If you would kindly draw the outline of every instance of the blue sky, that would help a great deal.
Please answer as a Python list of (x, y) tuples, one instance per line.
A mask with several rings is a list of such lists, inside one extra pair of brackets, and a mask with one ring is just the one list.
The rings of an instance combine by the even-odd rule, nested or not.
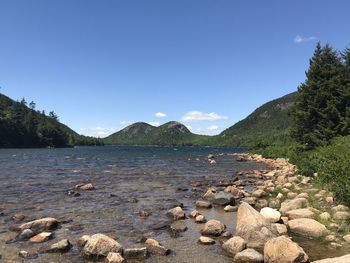
[(296, 90), (298, 85), (305, 79), (305, 71), (317, 41), (328, 43), (340, 50), (350, 46), (350, 1), (300, 0), (281, 1), (221, 0), (130, 0), (124, 1), (56, 0), (0, 0), (0, 80), (1, 92), (15, 99), (25, 97), (27, 101), (34, 100), (40, 110), (54, 110), (59, 116), (61, 121), (80, 133), (102, 137), (125, 126), (131, 122), (142, 121), (161, 124), (170, 120), (181, 121), (197, 133), (216, 134), (243, 118), (263, 103)]

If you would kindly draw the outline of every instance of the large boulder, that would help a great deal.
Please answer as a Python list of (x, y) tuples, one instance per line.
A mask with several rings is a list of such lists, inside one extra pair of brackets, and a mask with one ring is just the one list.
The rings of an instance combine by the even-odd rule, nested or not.
[(269, 221), (273, 223), (280, 221), (281, 217), (281, 213), (275, 209), (269, 207), (265, 207), (261, 209), (260, 214), (264, 217)]
[(206, 222), (201, 232), (204, 235), (214, 236), (218, 236), (220, 235), (225, 231), (226, 227), (224, 224), (217, 220), (208, 220), (210, 221)]
[(304, 263), (309, 262), (309, 258), (301, 247), (296, 243), (292, 241), (288, 238), (284, 236), (279, 236), (281, 237), (274, 238), (267, 241), (264, 247), (264, 262), (267, 263)]
[(302, 208), (300, 209), (296, 209), (288, 211), (285, 213), (289, 220), (291, 220), (301, 218), (314, 218), (315, 214), (314, 212), (307, 208)]
[(329, 258), (315, 261), (312, 263), (349, 263), (350, 261), (350, 254), (347, 255), (346, 255), (339, 257), (333, 258)]
[(282, 215), (285, 215), (287, 211), (298, 209), (305, 207), (307, 204), (307, 199), (303, 198), (298, 198), (291, 200), (287, 200), (282, 203), (281, 202), (281, 206), (280, 211)]
[(59, 222), (54, 218), (47, 217), (47, 218), (38, 219), (33, 221), (28, 222), (21, 225), (19, 227), (20, 232), (21, 232), (26, 229), (30, 229), (34, 233), (36, 234), (47, 231), (54, 230), (58, 227)]
[(234, 236), (225, 242), (224, 243), (222, 246), (223, 249), (227, 252), (234, 256), (236, 254), (239, 252), (240, 252), (246, 248), (247, 244), (245, 240), (238, 236)]
[(236, 234), (246, 240), (249, 247), (253, 247), (262, 248), (265, 242), (269, 239), (278, 236), (277, 228), (272, 224), (263, 216), (252, 207), (248, 203), (242, 202), (238, 209), (237, 214)]
[(224, 206), (229, 205), (233, 205), (235, 204), (235, 200), (233, 195), (230, 193), (223, 191), (219, 191), (221, 192), (216, 193), (213, 200), (212, 201), (214, 204)]
[(263, 263), (264, 259), (262, 254), (261, 254), (255, 250), (250, 248), (244, 250), (243, 251), (236, 254), (234, 258), (233, 262), (238, 263)]
[(296, 219), (288, 221), (288, 226), (291, 232), (297, 234), (308, 237), (311, 237), (316, 238), (321, 237), (327, 234), (328, 232), (327, 228), (322, 224), (313, 219), (305, 218), (299, 218), (301, 219)]
[(115, 253), (121, 252), (122, 248), (122, 247), (118, 242), (111, 238), (103, 234), (96, 234), (91, 236), (90, 236), (84, 246), (82, 252), (84, 256), (89, 257), (96, 257), (94, 258), (106, 257), (109, 253), (110, 252), (117, 252)]

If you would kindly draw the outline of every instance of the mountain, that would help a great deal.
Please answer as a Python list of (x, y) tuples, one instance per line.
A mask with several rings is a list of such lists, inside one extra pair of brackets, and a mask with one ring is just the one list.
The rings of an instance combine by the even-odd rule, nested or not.
[(240, 146), (253, 147), (273, 144), (276, 143), (283, 143), (289, 140), (289, 133), (288, 129), (290, 124), (290, 119), (289, 112), (295, 101), (298, 92), (294, 92), (280, 98), (273, 100), (262, 105), (247, 117), (225, 130), (220, 134), (212, 138), (212, 144), (222, 146)]
[(178, 122), (170, 121), (158, 127), (153, 126), (149, 124), (142, 122), (138, 122), (131, 125), (105, 138), (104, 141), (105, 144), (128, 145), (159, 145), (163, 146), (168, 145), (203, 145), (211, 137), (202, 135), (197, 135), (190, 132), (186, 126)]
[(59, 122), (57, 115), (51, 111), (48, 117), (44, 112), (35, 111), (35, 103), (31, 102), (28, 107), (24, 99), (20, 102), (15, 101), (8, 97), (0, 93), (0, 148), (15, 148), (32, 147), (64, 147), (76, 145), (98, 145), (102, 143), (102, 141), (92, 137), (88, 137), (80, 135), (65, 125)]

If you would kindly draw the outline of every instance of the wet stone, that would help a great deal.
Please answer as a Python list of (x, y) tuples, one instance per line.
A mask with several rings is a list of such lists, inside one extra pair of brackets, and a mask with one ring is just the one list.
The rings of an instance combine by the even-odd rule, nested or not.
[(147, 258), (147, 248), (145, 247), (141, 248), (128, 248), (123, 250), (123, 257), (128, 260), (129, 259), (143, 259)]

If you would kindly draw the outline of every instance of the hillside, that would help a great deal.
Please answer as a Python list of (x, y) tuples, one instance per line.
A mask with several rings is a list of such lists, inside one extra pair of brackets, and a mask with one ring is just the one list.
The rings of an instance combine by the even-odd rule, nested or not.
[(172, 121), (164, 124), (158, 127), (153, 126), (146, 123), (142, 122), (135, 123), (105, 138), (104, 141), (105, 144), (128, 145), (159, 145), (163, 146), (168, 145), (203, 145), (210, 138), (209, 136), (197, 135), (190, 132), (187, 127), (178, 122)]
[(295, 92), (271, 101), (264, 104), (258, 108), (246, 118), (238, 122), (218, 135), (212, 138), (212, 144), (223, 146), (242, 146), (253, 147), (267, 145), (278, 142), (282, 143), (289, 139), (288, 130), (290, 123), (289, 110), (293, 105), (296, 98), (297, 92)]
[(30, 103), (30, 108), (25, 101), (17, 102), (0, 93), (0, 148), (6, 148), (43, 147), (64, 147), (76, 145), (98, 145), (102, 143), (101, 141), (95, 138), (80, 135), (65, 125), (59, 122), (57, 115), (51, 111), (48, 117), (44, 112), (35, 111), (35, 103)]

